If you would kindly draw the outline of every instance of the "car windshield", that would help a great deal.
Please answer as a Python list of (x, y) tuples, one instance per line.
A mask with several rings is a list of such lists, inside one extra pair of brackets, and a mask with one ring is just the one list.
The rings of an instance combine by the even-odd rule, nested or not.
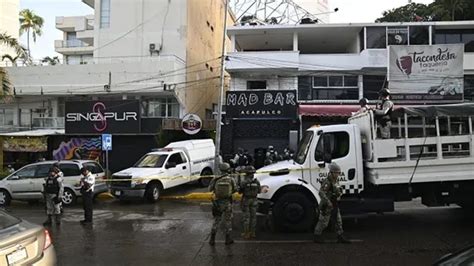
[(21, 222), (21, 220), (13, 216), (12, 216), (0, 211), (0, 230), (2, 230), (17, 224)]
[(295, 162), (299, 164), (303, 164), (306, 158), (310, 145), (314, 133), (311, 131), (307, 131), (301, 142), (295, 157)]
[(161, 168), (163, 165), (168, 155), (164, 154), (148, 154), (144, 156), (134, 165), (134, 167), (153, 168)]

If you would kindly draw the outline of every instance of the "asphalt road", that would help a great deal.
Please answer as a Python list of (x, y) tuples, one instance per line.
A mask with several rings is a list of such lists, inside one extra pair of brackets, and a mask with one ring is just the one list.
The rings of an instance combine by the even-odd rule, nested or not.
[[(155, 204), (146, 204), (139, 202), (124, 204), (114, 201), (108, 201), (95, 204), (94, 222), (92, 226), (83, 227), (78, 223), (83, 214), (80, 206), (66, 209), (61, 227), (57, 228), (53, 226), (51, 230), (60, 265), (258, 265), (429, 265), (445, 254), (474, 243), (474, 216), (457, 207), (425, 208), (417, 202), (398, 204), (396, 212), (382, 215), (372, 215), (357, 221), (344, 219), (344, 225), (347, 235), (352, 238), (364, 241), (350, 244), (315, 244), (311, 242), (311, 234), (288, 234), (259, 230), (257, 241), (245, 241), (240, 238), (240, 214), (235, 204), (234, 228), (235, 244), (228, 246), (223, 245), (223, 235), (218, 235), (218, 241), (215, 247), (210, 247), (207, 243), (212, 221), (209, 203), (162, 201)], [(42, 206), (15, 203), (8, 209), (12, 214), (35, 223), (42, 223), (45, 218)], [(334, 236), (331, 232), (324, 234), (329, 238)]]

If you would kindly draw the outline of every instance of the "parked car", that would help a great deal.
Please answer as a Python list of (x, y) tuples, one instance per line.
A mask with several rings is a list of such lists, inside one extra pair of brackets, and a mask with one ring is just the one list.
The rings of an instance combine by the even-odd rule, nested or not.
[(474, 265), (474, 245), (465, 248), (454, 253), (450, 253), (445, 255), (435, 263), (433, 265), (441, 266), (454, 265)]
[[(89, 160), (65, 160), (63, 161), (46, 161), (30, 164), (23, 167), (9, 175), (0, 181), (0, 205), (6, 206), (10, 204), (11, 200), (37, 201), (43, 199), (42, 189), (43, 189), (44, 180), (47, 176), (53, 164), (58, 162), (61, 170), (64, 174), (64, 191), (62, 200), (64, 205), (71, 205), (75, 204), (77, 197), (81, 196), (80, 189), (76, 186), (79, 182), (81, 178), (80, 168), (84, 167), (88, 168), (92, 174), (96, 175), (96, 181), (99, 181), (105, 178), (105, 173), (102, 167), (97, 162)], [(94, 189), (94, 196), (109, 190), (106, 182), (97, 182)]]
[(132, 167), (115, 173), (112, 177), (116, 182), (112, 182), (111, 187), (111, 191), (114, 196), (121, 200), (128, 198), (136, 197), (143, 198), (150, 202), (154, 202), (158, 200), (162, 191), (179, 185), (191, 182), (198, 181), (203, 187), (208, 186), (213, 174), (212, 170), (214, 165), (215, 147), (212, 139), (197, 139), (193, 140), (174, 142), (169, 144), (165, 147), (146, 154)]
[(56, 254), (49, 232), (43, 227), (26, 221), (10, 215), (0, 210), (0, 265), (31, 265), (35, 266), (46, 265), (56, 265)]

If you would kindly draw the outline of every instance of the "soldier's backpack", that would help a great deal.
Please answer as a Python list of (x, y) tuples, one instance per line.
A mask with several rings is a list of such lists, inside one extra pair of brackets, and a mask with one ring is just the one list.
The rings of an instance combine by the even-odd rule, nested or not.
[(216, 199), (228, 199), (232, 197), (232, 193), (233, 189), (232, 182), (231, 178), (229, 176), (225, 176), (218, 179), (215, 184), (214, 191)]
[(244, 196), (247, 197), (252, 198), (256, 198), (260, 190), (260, 188), (256, 181), (255, 180), (251, 180), (253, 181), (249, 182), (245, 185), (244, 192)]

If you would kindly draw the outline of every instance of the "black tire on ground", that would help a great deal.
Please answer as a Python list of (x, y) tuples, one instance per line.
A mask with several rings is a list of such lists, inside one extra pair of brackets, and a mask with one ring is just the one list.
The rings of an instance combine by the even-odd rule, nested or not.
[(208, 187), (212, 178), (213, 173), (212, 170), (208, 169), (204, 169), (201, 174), (202, 177), (198, 180), (200, 186), (203, 187)]
[(63, 193), (62, 202), (63, 203), (62, 205), (66, 207), (71, 206), (75, 204), (76, 204), (77, 199), (76, 195), (73, 190), (69, 188), (65, 188)]
[(153, 203), (159, 200), (159, 198), (161, 194), (161, 187), (156, 183), (151, 183), (146, 187), (145, 194), (145, 200), (148, 202)]
[(274, 222), (277, 230), (280, 230), (294, 232), (302, 232), (311, 230), (315, 220), (315, 209), (313, 204), (307, 196), (300, 192), (290, 191), (292, 192), (287, 192), (279, 197), (276, 201), (272, 209)]
[(0, 206), (9, 206), (11, 202), (11, 197), (8, 191), (3, 189), (1, 189), (0, 192)]

